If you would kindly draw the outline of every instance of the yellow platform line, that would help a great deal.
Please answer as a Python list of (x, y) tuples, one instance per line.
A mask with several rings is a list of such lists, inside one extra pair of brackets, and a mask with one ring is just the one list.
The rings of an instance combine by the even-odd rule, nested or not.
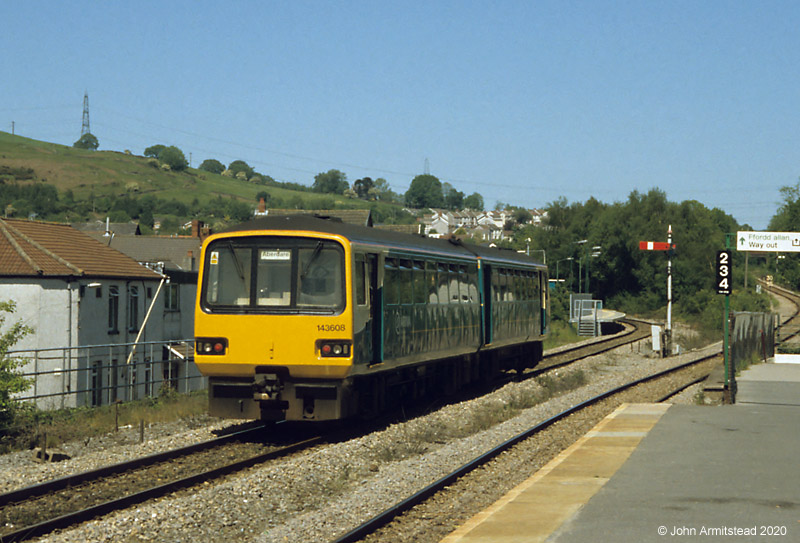
[(595, 427), (524, 482), (514, 488), (488, 508), (475, 516), (442, 540), (442, 543), (499, 543), (542, 542), (583, 506), (611, 477), (625, 462), (644, 437), (667, 410), (671, 404), (624, 404), (602, 420)]

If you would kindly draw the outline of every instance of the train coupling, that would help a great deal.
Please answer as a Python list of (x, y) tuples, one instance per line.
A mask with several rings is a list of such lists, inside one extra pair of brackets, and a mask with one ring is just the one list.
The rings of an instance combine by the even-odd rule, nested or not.
[(257, 373), (253, 384), (254, 400), (261, 401), (275, 401), (280, 399), (281, 393), (284, 387), (278, 375), (269, 373)]

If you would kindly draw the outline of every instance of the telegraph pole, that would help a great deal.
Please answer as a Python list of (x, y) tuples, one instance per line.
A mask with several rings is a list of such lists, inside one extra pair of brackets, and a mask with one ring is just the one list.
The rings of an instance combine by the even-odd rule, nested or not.
[(83, 136), (90, 133), (89, 112), (89, 108), (88, 91), (86, 91), (84, 96), (83, 107), (82, 127), (81, 132), (81, 136)]

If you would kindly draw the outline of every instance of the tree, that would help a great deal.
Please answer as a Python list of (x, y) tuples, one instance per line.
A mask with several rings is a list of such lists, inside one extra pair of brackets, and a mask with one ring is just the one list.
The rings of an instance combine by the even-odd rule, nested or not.
[(373, 199), (388, 202), (400, 202), (400, 198), (398, 194), (392, 191), (386, 179), (382, 178), (379, 178), (374, 181), (374, 186), (369, 191)]
[(160, 154), (167, 147), (161, 144), (157, 144), (149, 147), (145, 149), (144, 154), (145, 157), (155, 158), (158, 159)]
[(99, 145), (98, 139), (94, 135), (90, 133), (86, 133), (79, 138), (73, 145), (74, 148), (77, 148), (91, 150), (96, 150)]
[(241, 178), (238, 174), (244, 172), (245, 176), (245, 180), (248, 179), (254, 175), (254, 169), (248, 165), (245, 161), (241, 160), (236, 160), (231, 162), (228, 168), (232, 173), (234, 177)]
[(353, 184), (353, 189), (357, 195), (361, 199), (370, 199), (370, 191), (375, 185), (374, 181), (370, 177), (366, 177), (361, 179), (356, 180)]
[(183, 152), (178, 148), (174, 146), (170, 146), (163, 149), (158, 155), (158, 159), (161, 163), (166, 164), (174, 171), (178, 171), (185, 170), (188, 166), (188, 162)]
[(476, 211), (484, 211), (484, 202), (483, 197), (477, 192), (472, 194), (464, 199), (464, 207)]
[[(21, 376), (19, 370), (27, 361), (23, 359), (9, 357), (8, 352), (15, 344), (27, 335), (33, 332), (31, 328), (18, 321), (8, 328), (0, 337), (0, 425), (6, 426), (14, 419), (16, 408), (16, 403), (12, 394), (23, 392), (31, 385), (32, 381)], [(7, 317), (1, 313), (13, 314), (16, 308), (14, 301), (0, 302), (0, 328), (2, 328)]]
[(456, 211), (463, 208), (464, 198), (464, 193), (455, 189), (455, 188), (448, 183), (444, 183), (443, 187), (444, 203), (445, 208), (449, 210)]
[(313, 191), (322, 193), (339, 194), (343, 194), (345, 190), (349, 187), (344, 173), (338, 170), (332, 169), (327, 172), (317, 174), (312, 188)]
[(429, 174), (423, 174), (415, 177), (412, 181), (409, 189), (405, 194), (405, 204), (414, 208), (442, 207), (444, 200), (442, 189), (442, 185), (438, 178)]
[(211, 173), (220, 174), (225, 170), (225, 166), (219, 161), (215, 159), (205, 159), (199, 167), (200, 170), (207, 171)]

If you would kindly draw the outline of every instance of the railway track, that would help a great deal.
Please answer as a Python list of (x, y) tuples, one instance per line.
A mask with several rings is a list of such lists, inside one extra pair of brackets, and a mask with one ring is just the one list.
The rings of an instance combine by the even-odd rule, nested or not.
[[(438, 515), (430, 508), (446, 510), (452, 506), (441, 502), (456, 501), (462, 479), (467, 478), (477, 470), (484, 469), (503, 454), (543, 434), (557, 424), (570, 424), (570, 417), (578, 417), (587, 410), (595, 410), (595, 415), (589, 418), (593, 424), (620, 405), (641, 392), (632, 392), (638, 388), (650, 388), (645, 394), (651, 401), (662, 401), (707, 377), (714, 365), (719, 364), (721, 355), (715, 353), (625, 384), (582, 402), (534, 426), (475, 458), (416, 493), (403, 499), (361, 525), (335, 539), (333, 543), (351, 543), (359, 541), (416, 541), (413, 533), (426, 530), (421, 526)], [(501, 473), (508, 470), (496, 468)]]
[[(208, 481), (309, 447), (321, 441), (321, 437), (300, 440), (283, 447), (268, 447), (248, 440), (253, 434), (253, 429), (185, 448), (173, 450), (88, 472), (65, 477), (0, 495), (0, 542), (25, 540), (168, 494), (177, 490)], [(623, 332), (607, 338), (547, 353), (541, 367), (524, 377), (532, 377), (623, 344), (637, 341), (647, 336), (641, 324), (630, 323)]]
[(266, 445), (258, 441), (263, 439), (263, 427), (256, 427), (200, 443), (131, 460), (90, 471), (67, 476), (0, 495), (0, 542), (22, 541), (152, 499), (160, 497), (180, 489), (219, 478), (265, 462), (279, 458), (319, 443), (322, 436), (305, 437), (280, 445)]
[[(486, 489), (496, 485), (500, 475), (518, 471), (521, 466), (533, 463), (530, 458), (521, 461), (513, 460), (515, 449), (528, 449), (515, 456), (535, 455), (535, 450), (548, 447), (542, 444), (532, 445), (534, 441), (547, 441), (549, 432), (555, 433), (554, 427), (573, 425), (577, 428), (568, 435), (582, 434), (622, 403), (635, 401), (664, 402), (691, 386), (705, 380), (713, 367), (722, 363), (721, 352), (714, 352), (673, 368), (630, 382), (587, 400), (536, 425), (477, 457), (416, 493), (405, 498), (353, 529), (335, 539), (333, 543), (372, 542), (390, 540), (399, 542), (439, 540), (462, 522), (490, 504), (495, 499), (463, 498), (470, 494), (469, 487)], [(782, 342), (800, 341), (800, 295), (770, 284), (768, 290), (791, 301), (796, 309), (780, 324)], [(441, 519), (457, 508), (470, 508), (470, 500), (474, 508), (457, 519), (436, 522), (436, 533), (430, 536), (432, 518)], [(566, 364), (553, 357), (546, 357), (542, 365), (536, 368), (537, 373)], [(552, 448), (558, 451), (567, 447), (572, 441), (568, 438)], [(638, 330), (640, 340), (648, 335), (642, 330)], [(598, 352), (606, 349), (600, 344)], [(507, 466), (516, 462), (514, 467)]]

